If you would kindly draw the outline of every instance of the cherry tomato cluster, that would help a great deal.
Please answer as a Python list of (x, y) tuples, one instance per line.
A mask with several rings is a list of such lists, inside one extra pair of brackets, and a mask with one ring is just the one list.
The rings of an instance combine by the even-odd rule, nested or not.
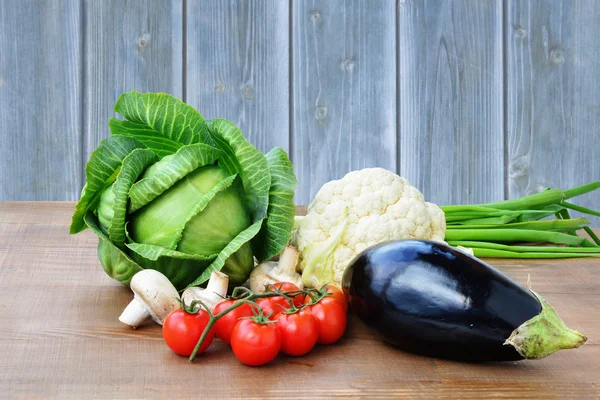
[(303, 292), (294, 284), (287, 282), (281, 282), (269, 286), (265, 295), (251, 295), (241, 299), (227, 299), (219, 303), (211, 313), (193, 303), (171, 313), (166, 319), (163, 325), (163, 337), (167, 345), (177, 354), (194, 357), (209, 347), (215, 335), (224, 342), (230, 344), (234, 354), (242, 363), (252, 366), (260, 366), (272, 361), (280, 352), (293, 356), (300, 356), (308, 353), (317, 344), (332, 344), (339, 340), (345, 331), (347, 320), (347, 302), (342, 292), (334, 286), (325, 286), (318, 290)]

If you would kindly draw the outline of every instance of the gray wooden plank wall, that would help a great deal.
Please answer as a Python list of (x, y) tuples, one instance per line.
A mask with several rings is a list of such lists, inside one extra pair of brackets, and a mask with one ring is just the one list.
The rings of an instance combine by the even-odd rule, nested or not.
[[(600, 179), (600, 40), (600, 1), (523, 0), (448, 1), (436, 0), (254, 0), (250, 1), (188, 0), (0, 0), (0, 200), (76, 200), (84, 182), (84, 163), (100, 140), (108, 135), (107, 122), (119, 93), (132, 89), (170, 92), (198, 108), (207, 118), (224, 117), (236, 122), (262, 151), (278, 145), (290, 152), (300, 183), (295, 201), (307, 204), (323, 183), (360, 167), (379, 166), (396, 171), (422, 190), (428, 199), (441, 204), (483, 202), (529, 194), (545, 186), (568, 187)], [(584, 197), (581, 205), (599, 208), (598, 194)]]

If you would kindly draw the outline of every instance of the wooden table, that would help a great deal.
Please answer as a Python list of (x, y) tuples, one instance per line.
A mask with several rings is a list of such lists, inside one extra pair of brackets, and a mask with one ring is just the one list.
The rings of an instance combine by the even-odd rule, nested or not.
[(533, 287), (555, 307), (569, 326), (585, 333), (590, 341), (582, 348), (558, 353), (544, 360), (507, 363), (473, 364), (446, 361), (404, 353), (381, 342), (356, 317), (351, 317), (345, 338), (336, 345), (319, 347), (302, 358), (281, 357), (266, 367), (252, 368), (241, 365), (226, 346), (218, 340), (193, 364), (171, 352), (162, 342), (160, 327), (151, 323), (133, 331), (116, 320), (132, 296), (129, 289), (108, 278), (101, 269), (96, 253), (97, 238), (89, 231), (75, 236), (67, 235), (73, 203), (0, 203), (0, 398), (77, 398), (240, 398), (251, 399), (280, 398), (422, 398), (559, 398), (600, 399), (600, 260), (534, 261), (490, 260), (493, 264), (521, 283), (530, 275)]

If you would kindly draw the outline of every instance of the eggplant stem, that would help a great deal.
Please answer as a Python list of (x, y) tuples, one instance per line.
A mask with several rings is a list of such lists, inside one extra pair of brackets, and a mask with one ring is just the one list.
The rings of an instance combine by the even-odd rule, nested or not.
[(553, 308), (539, 295), (530, 289), (540, 303), (542, 308), (541, 312), (537, 315), (524, 323), (514, 330), (504, 344), (513, 346), (518, 353), (526, 359), (540, 359), (552, 354), (557, 351), (563, 349), (570, 349), (582, 346), (588, 339), (579, 332), (568, 328)]

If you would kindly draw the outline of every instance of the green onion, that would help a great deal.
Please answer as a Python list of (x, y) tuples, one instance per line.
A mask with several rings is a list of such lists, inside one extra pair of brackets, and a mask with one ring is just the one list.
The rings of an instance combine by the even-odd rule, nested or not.
[(592, 239), (596, 244), (600, 246), (600, 238), (587, 226), (583, 227), (583, 228), (585, 231)]
[(565, 199), (569, 199), (575, 197), (600, 189), (600, 181), (596, 181), (587, 184), (570, 189), (566, 190), (563, 192)]
[(495, 208), (481, 206), (477, 205), (451, 205), (449, 206), (443, 206), (441, 207), (445, 214), (455, 213), (459, 214), (464, 213), (478, 212), (483, 213), (487, 213), (497, 211), (499, 210)]
[[(555, 213), (555, 211), (541, 210), (527, 210), (523, 211), (509, 210), (499, 210), (499, 209), (492, 212), (486, 212), (488, 213), (480, 212), (446, 213), (446, 220), (452, 222), (456, 221), (461, 222), (471, 220), (475, 218), (486, 218), (495, 217), (514, 216), (517, 218), (522, 217), (526, 212), (530, 217), (530, 219), (540, 219)], [(443, 211), (445, 207), (441, 207)]]
[(500, 209), (513, 210), (534, 209), (538, 209), (548, 205), (557, 204), (564, 200), (565, 196), (560, 189), (550, 189), (532, 195), (526, 196), (520, 198), (485, 204), (484, 206)]
[[(447, 226), (445, 238), (450, 245), (472, 248), (476, 256), (487, 257), (520, 258), (556, 258), (579, 257), (600, 257), (600, 238), (588, 226), (590, 222), (585, 218), (571, 218), (569, 210), (600, 217), (600, 212), (565, 201), (567, 200), (600, 189), (600, 180), (563, 191), (559, 189), (547, 189), (535, 194), (514, 199), (484, 204), (442, 206), (446, 218)], [(529, 246), (507, 245), (518, 242), (535, 243), (549, 243), (565, 245), (570, 247)], [(576, 234), (582, 229), (589, 235), (592, 241)]]
[(549, 205), (540, 210), (534, 210), (531, 212), (528, 210), (523, 212), (520, 218), (520, 222), (522, 222), (542, 219), (562, 212), (565, 208), (559, 205)]
[(565, 201), (566, 202), (562, 202), (562, 205), (567, 208), (577, 211), (587, 214), (596, 216), (600, 216), (600, 212), (583, 207), (575, 205)]
[(592, 247), (598, 247), (597, 245), (582, 237), (569, 235), (564, 233), (521, 229), (447, 229), (445, 237), (446, 241), (461, 241), (465, 240), (474, 241), (511, 242), (545, 242), (559, 244), (565, 244), (573, 246)]
[(584, 225), (590, 224), (586, 218), (577, 218), (575, 219), (545, 220), (543, 221), (532, 221), (513, 223), (504, 225), (500, 224), (496, 225), (495, 224), (469, 225), (471, 224), (451, 226), (447, 228), (448, 230), (461, 229), (505, 229), (509, 227), (512, 229), (545, 230), (556, 231), (554, 230), (562, 231), (572, 229), (583, 229)]
[(452, 227), (460, 227), (466, 225), (481, 225), (490, 226), (499, 225), (503, 225), (518, 219), (520, 215), (503, 215), (505, 216), (495, 217), (479, 218), (464, 220), (460, 221), (457, 225), (453, 225)]
[(594, 257), (600, 257), (600, 253), (564, 253), (542, 252), (521, 253), (501, 250), (480, 248), (472, 248), (473, 252), (476, 257), (503, 258), (530, 259), (550, 259), (571, 258)]
[[(534, 220), (538, 220), (555, 214), (564, 210), (564, 207), (558, 206), (547, 206), (539, 210), (512, 210), (490, 209), (491, 211), (486, 212), (480, 211), (468, 211), (467, 209), (459, 211), (446, 211), (447, 206), (441, 206), (442, 210), (445, 212), (446, 220), (449, 225), (463, 224), (472, 222), (478, 219), (514, 217), (516, 219), (520, 222)], [(504, 223), (509, 222), (508, 218)]]
[(460, 245), (461, 246), (469, 248), (492, 249), (516, 252), (541, 252), (564, 253), (598, 253), (600, 256), (600, 248), (590, 247), (562, 247), (518, 245), (508, 245), (490, 242), (468, 241), (448, 241), (448, 244), (455, 247)]

